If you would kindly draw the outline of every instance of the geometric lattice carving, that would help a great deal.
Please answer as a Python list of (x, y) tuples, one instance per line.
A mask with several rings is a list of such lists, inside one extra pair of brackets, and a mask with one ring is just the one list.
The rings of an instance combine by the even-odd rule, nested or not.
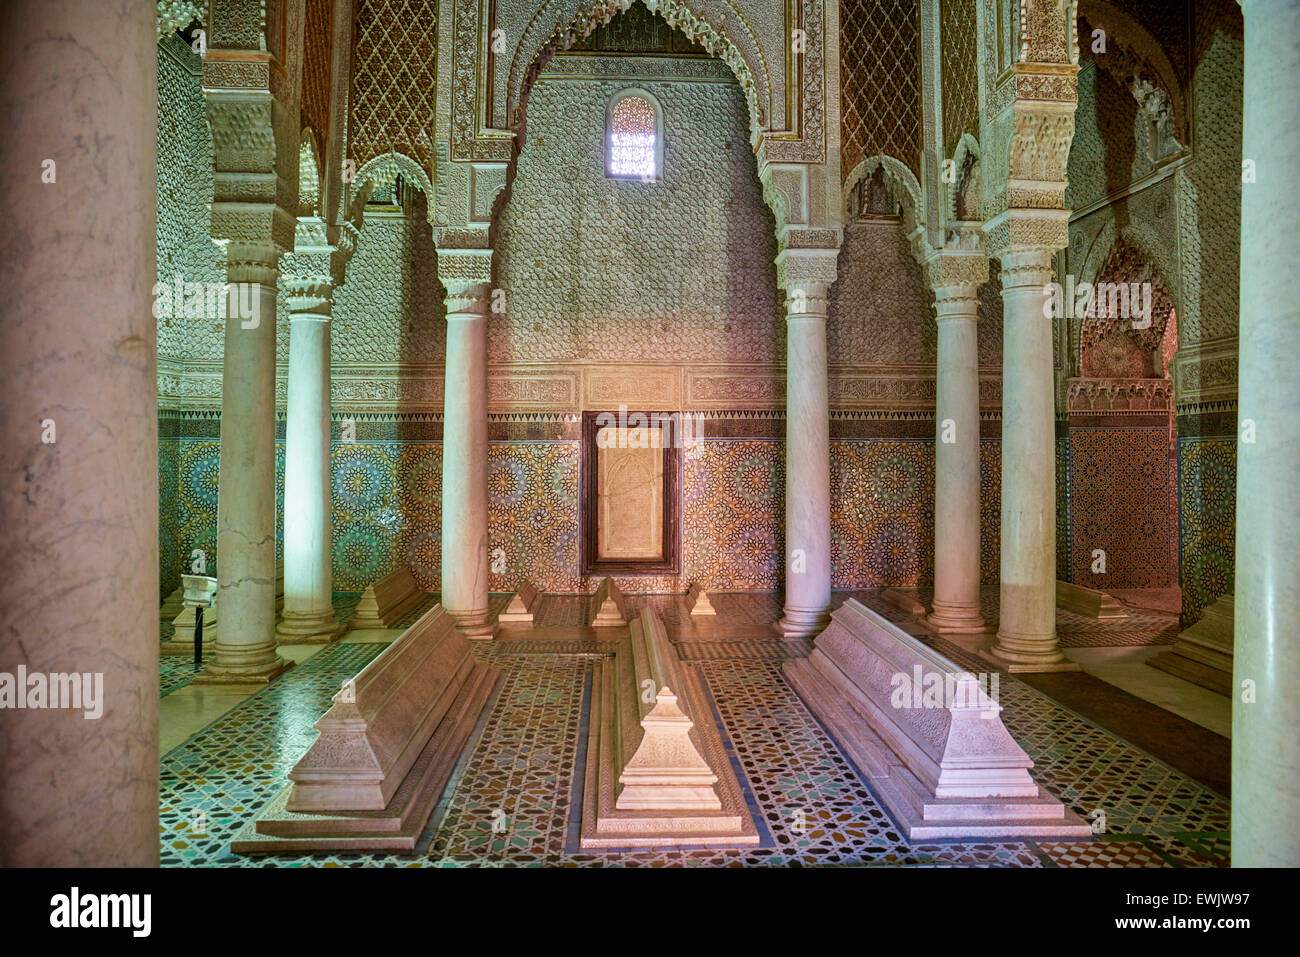
[(357, 0), (355, 22), (349, 154), (359, 168), (375, 156), (394, 151), (413, 157), (429, 172), (433, 167), (432, 131), (436, 112), (437, 0)]
[(977, 64), (977, 29), (975, 0), (942, 0), (940, 7), (940, 28), (943, 116), (943, 147), (945, 157), (951, 157), (963, 133), (967, 131), (978, 138), (979, 132)]
[(921, 143), (921, 103), (919, 53), (919, 0), (841, 0), (840, 17), (842, 172), (850, 172), (867, 156), (881, 153), (896, 157), (908, 165), (918, 178)]
[(328, 137), (332, 46), (331, 0), (306, 0), (305, 9), (303, 85), (302, 94), (302, 110), (304, 122), (316, 133), (317, 141), (323, 150)]

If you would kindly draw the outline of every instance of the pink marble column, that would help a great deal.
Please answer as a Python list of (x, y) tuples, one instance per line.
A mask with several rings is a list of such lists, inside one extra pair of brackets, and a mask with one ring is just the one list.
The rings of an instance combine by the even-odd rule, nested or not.
[[(980, 435), (976, 281), (937, 286), (935, 290), (938, 333), (936, 399), (935, 490), (935, 568), (934, 599), (929, 622), (943, 634), (983, 634), (988, 630), (980, 613)], [(988, 274), (987, 258), (977, 250), (962, 263)]]
[(456, 618), (458, 629), (471, 638), (491, 638), (495, 630), (489, 616), (488, 596), (487, 445), (487, 384), (486, 329), (490, 291), (491, 250), (439, 250), (439, 275), (447, 291), (447, 340), (444, 394), (441, 586), (441, 604)]
[(212, 659), (194, 679), (196, 685), (270, 681), (292, 665), (276, 654), (275, 460), (275, 326), (279, 251), (272, 242), (231, 242), (227, 246), (227, 281), (243, 290), (231, 295), (256, 304), (255, 315), (245, 319), (229, 308), (226, 320), (218, 494), (217, 570), (220, 625)]
[(834, 250), (785, 250), (777, 256), (778, 279), (787, 293), (786, 498), (786, 545), (784, 614), (775, 627), (784, 637), (792, 639), (818, 634), (828, 623), (831, 597), (829, 411), (826, 340), (827, 292), (835, 277)]
[(1004, 322), (1002, 400), (1002, 441), (1000, 621), (995, 646), (983, 654), (1014, 673), (1079, 670), (1061, 651), (1055, 629), (1055, 441), (1052, 336), (1052, 320), (1044, 316), (1044, 287), (1053, 280), (1052, 262), (1054, 250), (1046, 247), (1014, 246), (1001, 253)]
[(1300, 863), (1300, 753), (1295, 734), (1300, 724), (1300, 641), (1295, 633), (1300, 617), (1300, 481), (1300, 380), (1295, 367), (1300, 350), (1300, 275), (1296, 270), (1293, 233), (1299, 218), (1300, 132), (1292, 119), (1300, 90), (1300, 7), (1286, 0), (1248, 0), (1244, 4), (1244, 112), (1242, 158), (1252, 162), (1256, 181), (1243, 183), (1241, 215), (1239, 365), (1232, 742), (1232, 863), (1234, 867), (1294, 867)]
[[(156, 330), (150, 294), (155, 280), (156, 50), (154, 5), (131, 0), (13, 0), (0, 6), (0, 164), (6, 172), (0, 183), (0, 335), (0, 522), (5, 540), (0, 577), (0, 671), (12, 681), (25, 668), (24, 707), (0, 709), (0, 867), (158, 866), (159, 853), (158, 774), (158, 511)], [(32, 675), (78, 675), (79, 703), (62, 682), (57, 709), (48, 690), (41, 707), (34, 707)]]
[(285, 285), (290, 315), (290, 350), (287, 386), (284, 517), (284, 607), (275, 631), (280, 642), (326, 642), (337, 637), (342, 627), (335, 617), (332, 601), (331, 450), (330, 401), (331, 362), (330, 333), (335, 277), (342, 278), (342, 264), (332, 265), (346, 253), (336, 252), (324, 222), (317, 217), (299, 217), (294, 253), (284, 257)]

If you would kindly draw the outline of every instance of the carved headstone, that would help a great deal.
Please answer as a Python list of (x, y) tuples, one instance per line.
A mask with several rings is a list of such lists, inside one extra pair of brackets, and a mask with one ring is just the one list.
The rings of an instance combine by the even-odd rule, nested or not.
[(628, 638), (620, 642), (613, 658), (596, 664), (580, 844), (583, 848), (690, 844), (754, 844), (759, 837), (707, 701), (707, 690), (690, 670), (682, 667), (660, 620), (649, 607), (630, 623)]
[(602, 581), (591, 601), (588, 619), (589, 626), (597, 628), (606, 627), (627, 626), (627, 620), (624, 597), (611, 577), (606, 577)]
[(708, 596), (700, 584), (696, 583), (692, 585), (688, 593), (688, 601), (691, 615), (716, 615), (716, 611), (712, 605)]
[(1232, 689), (1235, 612), (1234, 596), (1228, 593), (1203, 610), (1201, 619), (1183, 631), (1173, 647), (1147, 660), (1147, 664), (1223, 695), (1231, 695)]
[(915, 594), (895, 588), (886, 588), (881, 593), (881, 598), (898, 608), (913, 615), (925, 616), (925, 608)]
[(528, 582), (522, 582), (504, 610), (498, 615), (498, 623), (503, 624), (513, 623), (520, 624), (533, 624), (536, 610), (539, 604), (540, 596), (537, 590)]

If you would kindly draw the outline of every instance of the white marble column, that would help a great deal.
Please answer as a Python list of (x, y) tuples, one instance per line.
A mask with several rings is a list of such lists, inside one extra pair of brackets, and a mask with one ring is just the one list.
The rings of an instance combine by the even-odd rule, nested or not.
[(470, 638), (491, 638), (495, 630), (489, 618), (488, 596), (487, 445), (487, 384), (486, 327), (490, 295), (491, 250), (439, 250), (439, 275), (447, 291), (447, 342), (444, 393), (441, 586), (441, 602), (457, 621), (458, 628)]
[(25, 667), (24, 703), (34, 674), (79, 674), (78, 691), (90, 690), (95, 701), (60, 707), (7, 707), (0, 711), (0, 867), (157, 867), (159, 859), (158, 768), (158, 511), (156, 322), (150, 309), (155, 278), (156, 55), (153, 6), (130, 0), (13, 0), (0, 11), (0, 168), (0, 288), (0, 526), (5, 532), (0, 561), (0, 670), (12, 679)]
[(332, 606), (332, 576), (330, 422), (330, 325), (335, 278), (330, 268), (333, 249), (327, 240), (325, 223), (314, 217), (300, 218), (294, 254), (284, 256), (290, 321), (290, 350), (288, 372), (284, 514), (284, 606), (275, 631), (280, 642), (330, 641), (342, 631)]
[[(975, 274), (967, 281), (935, 286), (938, 331), (936, 397), (935, 489), (935, 560), (934, 599), (929, 622), (943, 634), (983, 634), (988, 630), (980, 613), (980, 437), (977, 329), (977, 273), (987, 280), (988, 266), (984, 253), (978, 251), (947, 254), (949, 265)], [(931, 265), (942, 273), (943, 262)]]
[(985, 653), (991, 660), (1013, 672), (1080, 670), (1060, 650), (1055, 627), (1055, 448), (1052, 320), (1044, 315), (1044, 287), (1053, 280), (1052, 262), (1055, 250), (1049, 247), (1011, 246), (1000, 253), (1004, 321), (1002, 394), (1000, 619), (995, 646)]
[(276, 655), (275, 458), (275, 343), (278, 248), (268, 241), (227, 244), (227, 278), (232, 285), (231, 302), (256, 303), (255, 314), (246, 318), (228, 306), (225, 335), (218, 493), (217, 567), (221, 623), (212, 659), (194, 679), (194, 684), (261, 682), (272, 680), (292, 664)]
[(1245, 0), (1243, 160), (1253, 164), (1254, 181), (1242, 184), (1239, 357), (1239, 423), (1237, 455), (1231, 841), (1233, 866), (1295, 867), (1300, 861), (1300, 752), (1295, 733), (1300, 725), (1300, 640), (1295, 633), (1300, 617), (1300, 421), (1300, 380), (1295, 367), (1300, 351), (1300, 284), (1293, 235), (1300, 213), (1296, 184), (1300, 177), (1300, 132), (1291, 118), (1300, 95), (1300, 7), (1289, 0)]
[(828, 287), (835, 277), (834, 251), (812, 250), (784, 250), (777, 256), (778, 280), (787, 293), (786, 436), (786, 512), (785, 599), (782, 617), (775, 626), (785, 638), (798, 638), (818, 634), (828, 623), (831, 597), (829, 416), (826, 329)]

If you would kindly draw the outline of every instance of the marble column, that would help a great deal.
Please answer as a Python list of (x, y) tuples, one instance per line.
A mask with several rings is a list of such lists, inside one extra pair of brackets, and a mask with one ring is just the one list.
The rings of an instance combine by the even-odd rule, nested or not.
[(835, 277), (835, 256), (824, 251), (784, 250), (777, 256), (778, 280), (787, 293), (786, 438), (786, 517), (785, 603), (782, 617), (775, 626), (788, 640), (818, 634), (829, 621), (831, 591), (829, 421), (826, 327), (828, 287)]
[[(1048, 246), (1011, 246), (1001, 252), (1004, 336), (1003, 343), (1002, 416), (1000, 620), (995, 645), (983, 654), (1012, 673), (1079, 670), (1061, 651), (1056, 634), (1055, 591), (1055, 437), (1053, 373), (1053, 322), (1044, 314), (1045, 286), (1054, 280), (1052, 262), (1055, 250)], [(1067, 211), (1059, 210), (1057, 218), (1068, 217)]]
[(1295, 867), (1300, 861), (1300, 751), (1295, 742), (1300, 722), (1300, 642), (1294, 633), (1300, 618), (1300, 483), (1300, 380), (1294, 368), (1300, 349), (1300, 279), (1296, 272), (1294, 243), (1288, 240), (1300, 218), (1300, 199), (1294, 187), (1300, 175), (1300, 133), (1289, 119), (1300, 96), (1300, 8), (1287, 0), (1245, 0), (1243, 160), (1252, 162), (1256, 181), (1242, 184), (1240, 272), (1239, 407), (1235, 574), (1231, 841), (1233, 866)]
[(332, 253), (324, 223), (316, 217), (303, 217), (299, 222), (294, 254), (285, 256), (286, 288), (290, 318), (290, 348), (287, 385), (284, 532), (284, 606), (275, 632), (280, 642), (330, 641), (340, 633), (342, 627), (335, 617), (332, 601), (330, 374), (330, 326), (335, 277), (331, 269)]
[(988, 261), (978, 249), (966, 252), (941, 254), (930, 266), (941, 284), (935, 286), (938, 331), (936, 397), (935, 493), (935, 565), (934, 598), (929, 622), (943, 634), (983, 634), (988, 630), (980, 612), (980, 435), (977, 330), (977, 286), (988, 277)]
[[(27, 706), (0, 709), (0, 867), (157, 867), (159, 859), (158, 766), (158, 505), (156, 335), (150, 292), (155, 282), (156, 134), (155, 10), (137, 0), (14, 0), (0, 9), (0, 164), (6, 172), (0, 184), (0, 361), (0, 520), (5, 542), (0, 564), (0, 671), (12, 682), (23, 667), (28, 678), (17, 690)], [(78, 703), (65, 682), (56, 708), (49, 693), (34, 707), (33, 675), (77, 674)]]
[(279, 248), (269, 241), (227, 243), (227, 276), (231, 289), (226, 317), (218, 491), (217, 572), (221, 623), (212, 659), (194, 679), (193, 684), (267, 682), (292, 665), (276, 654), (275, 457), (275, 331)]
[(490, 296), (491, 250), (439, 250), (439, 272), (447, 293), (447, 339), (444, 393), (441, 587), (441, 604), (455, 617), (459, 629), (470, 638), (491, 638), (495, 630), (489, 616), (488, 597), (487, 444), (487, 388), (486, 327)]

